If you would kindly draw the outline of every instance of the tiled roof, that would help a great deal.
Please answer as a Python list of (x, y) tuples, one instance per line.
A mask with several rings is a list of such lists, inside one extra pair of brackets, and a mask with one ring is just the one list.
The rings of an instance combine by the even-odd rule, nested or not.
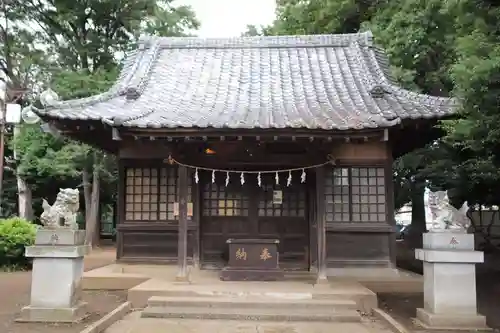
[(45, 109), (37, 111), (42, 117), (81, 120), (100, 120), (110, 125), (145, 128), (227, 128), (231, 129), (270, 128), (349, 129), (375, 128), (392, 126), (406, 119), (437, 118), (453, 113), (457, 105), (454, 99), (436, 97), (415, 93), (401, 88), (390, 77), (387, 59), (383, 51), (373, 45), (371, 32), (357, 34), (294, 36), (248, 37), (221, 39), (146, 37), (142, 38), (137, 49), (127, 55), (120, 77), (110, 90), (102, 94), (82, 99), (56, 102)]

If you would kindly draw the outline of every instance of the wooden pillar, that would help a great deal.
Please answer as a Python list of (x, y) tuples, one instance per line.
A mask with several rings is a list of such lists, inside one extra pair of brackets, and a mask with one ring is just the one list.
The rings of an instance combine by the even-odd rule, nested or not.
[(193, 267), (199, 270), (200, 266), (200, 222), (201, 218), (200, 201), (201, 195), (200, 193), (201, 187), (199, 183), (193, 183), (192, 188), (192, 197), (191, 199), (193, 203), (193, 215), (192, 219), (194, 220), (195, 225), (195, 229), (193, 232)]
[(123, 235), (121, 230), (120, 232), (120, 227), (122, 226), (125, 219), (125, 211), (126, 189), (126, 175), (124, 162), (122, 159), (118, 159), (118, 180), (117, 189), (116, 218), (115, 222), (116, 224), (115, 230), (116, 232), (115, 236), (116, 238), (116, 259), (119, 260), (123, 257)]
[[(118, 206), (117, 202), (114, 202), (113, 205), (113, 211), (112, 226), (111, 230), (112, 234), (112, 238), (111, 236), (112, 241), (116, 241), (116, 230), (118, 215)], [(119, 193), (118, 195), (120, 195)], [(120, 180), (119, 181), (120, 183)]]
[(178, 271), (176, 280), (181, 281), (188, 281), (189, 279), (187, 265), (187, 242), (188, 220), (187, 212), (188, 188), (188, 179), (187, 168), (184, 166), (178, 166), (178, 203), (179, 207), (178, 230)]
[(317, 255), (318, 268), (317, 283), (328, 283), (326, 269), (326, 232), (325, 209), (325, 167), (320, 167), (316, 169), (316, 207), (317, 229), (317, 235), (318, 257)]
[[(308, 194), (308, 204), (309, 219), (310, 223), (309, 230), (309, 234), (310, 238), (309, 242), (310, 246), (309, 252), (310, 264), (310, 272), (316, 275), (318, 274), (318, 251), (317, 228), (317, 222), (316, 200), (317, 202), (316, 193), (316, 184), (312, 182), (307, 182)], [(315, 173), (311, 170), (308, 174), (309, 179), (315, 179), (316, 177)]]
[(393, 230), (389, 237), (390, 245), (389, 246), (390, 259), (392, 267), (396, 268), (397, 245), (396, 241), (397, 237), (396, 230), (396, 221), (394, 217), (394, 191), (393, 176), (392, 165), (393, 161), (391, 156), (389, 156), (385, 163), (384, 169), (385, 185), (386, 193), (386, 201), (387, 223), (391, 226)]

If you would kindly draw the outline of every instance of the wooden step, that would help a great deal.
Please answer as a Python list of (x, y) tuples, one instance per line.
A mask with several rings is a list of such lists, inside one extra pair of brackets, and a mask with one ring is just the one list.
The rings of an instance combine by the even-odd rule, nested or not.
[(328, 310), (357, 310), (357, 304), (354, 300), (342, 299), (297, 299), (270, 297), (214, 297), (210, 298), (206, 297), (173, 297), (153, 296), (148, 299), (147, 307), (167, 307), (171, 308), (180, 307), (205, 308), (233, 308), (248, 309), (252, 308), (281, 309), (297, 310), (304, 309), (315, 309), (319, 311)]
[(275, 308), (271, 309), (266, 307), (242, 309), (238, 307), (228, 308), (213, 308), (191, 307), (148, 307), (142, 311), (142, 318), (171, 318), (194, 319), (231, 320), (243, 320), (280, 321), (280, 322), (287, 321), (330, 322), (361, 322), (361, 315), (356, 310), (328, 311), (322, 311), (320, 312), (316, 309), (303, 309), (292, 311), (285, 309)]

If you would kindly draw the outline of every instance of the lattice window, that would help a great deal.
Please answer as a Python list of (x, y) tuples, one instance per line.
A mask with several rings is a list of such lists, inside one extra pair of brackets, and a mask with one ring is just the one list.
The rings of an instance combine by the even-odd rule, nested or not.
[[(160, 169), (160, 182), (159, 213), (159, 220), (178, 220), (178, 217), (176, 209), (176, 205), (178, 201), (178, 168), (164, 167)], [(192, 178), (189, 171), (188, 174), (188, 203), (192, 203)], [(192, 216), (188, 216), (189, 221)]]
[[(127, 168), (126, 172), (125, 189), (126, 193), (125, 206), (125, 219), (128, 221), (167, 221), (178, 220), (178, 216), (175, 216), (175, 204), (178, 200), (177, 174), (178, 169), (174, 167), (146, 168)], [(188, 202), (192, 204), (192, 177), (188, 177)], [(192, 218), (188, 215), (188, 219)]]
[(382, 222), (386, 221), (386, 209), (385, 176), (383, 167), (354, 167), (350, 168), (333, 168), (330, 172), (326, 174), (325, 185), (325, 207), (326, 215), (325, 217), (327, 222)]
[[(258, 209), (258, 215), (264, 217), (276, 217), (280, 216), (289, 217), (305, 217), (306, 213), (306, 196), (304, 187), (299, 185), (288, 187), (280, 187), (279, 185), (271, 184), (264, 184), (261, 193)], [(273, 203), (274, 190), (282, 191), (282, 204), (277, 204)]]
[(325, 198), (326, 202), (325, 206), (326, 216), (326, 222), (343, 221), (350, 221), (350, 206), (351, 202), (349, 184), (349, 168), (334, 168), (331, 172), (326, 174)]
[(125, 190), (126, 188), (125, 209), (125, 216), (126, 220), (139, 221), (149, 221), (158, 219), (158, 170), (155, 168), (130, 168), (126, 170)]
[(177, 168), (160, 168), (160, 185), (159, 208), (159, 220), (172, 220), (176, 219), (175, 212), (175, 204), (177, 201)]
[(226, 187), (222, 184), (212, 183), (204, 184), (203, 197), (203, 216), (249, 216), (249, 200), (248, 196), (244, 195), (242, 188), (237, 188), (230, 185)]
[(368, 221), (377, 222), (381, 222), (386, 221), (386, 202), (385, 185), (384, 168), (352, 168), (351, 172), (352, 186), (352, 222), (364, 222)]

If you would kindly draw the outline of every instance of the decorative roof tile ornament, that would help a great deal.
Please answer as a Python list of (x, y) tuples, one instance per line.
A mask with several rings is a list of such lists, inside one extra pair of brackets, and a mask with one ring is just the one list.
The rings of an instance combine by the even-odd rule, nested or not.
[(431, 213), (432, 219), (432, 225), (429, 232), (446, 232), (467, 233), (471, 223), (470, 219), (467, 215), (469, 208), (470, 208), (466, 200), (463, 204), (461, 208), (457, 209), (450, 204), (447, 191), (439, 191), (433, 192), (426, 188), (426, 191), (428, 196), (427, 205)]
[(391, 92), (387, 90), (381, 85), (375, 85), (370, 91), (371, 95), (375, 98), (383, 98), (386, 93), (390, 93)]
[(33, 111), (33, 107), (34, 108), (32, 105), (28, 105), (21, 110), (21, 118), (25, 124), (35, 124), (39, 122), (40, 120), (39, 116)]
[(46, 89), (48, 90), (43, 91), (40, 95), (40, 100), (41, 104), (45, 107), (50, 107), (54, 105), (55, 105), (56, 102), (59, 101), (59, 97), (57, 93), (50, 88)]

